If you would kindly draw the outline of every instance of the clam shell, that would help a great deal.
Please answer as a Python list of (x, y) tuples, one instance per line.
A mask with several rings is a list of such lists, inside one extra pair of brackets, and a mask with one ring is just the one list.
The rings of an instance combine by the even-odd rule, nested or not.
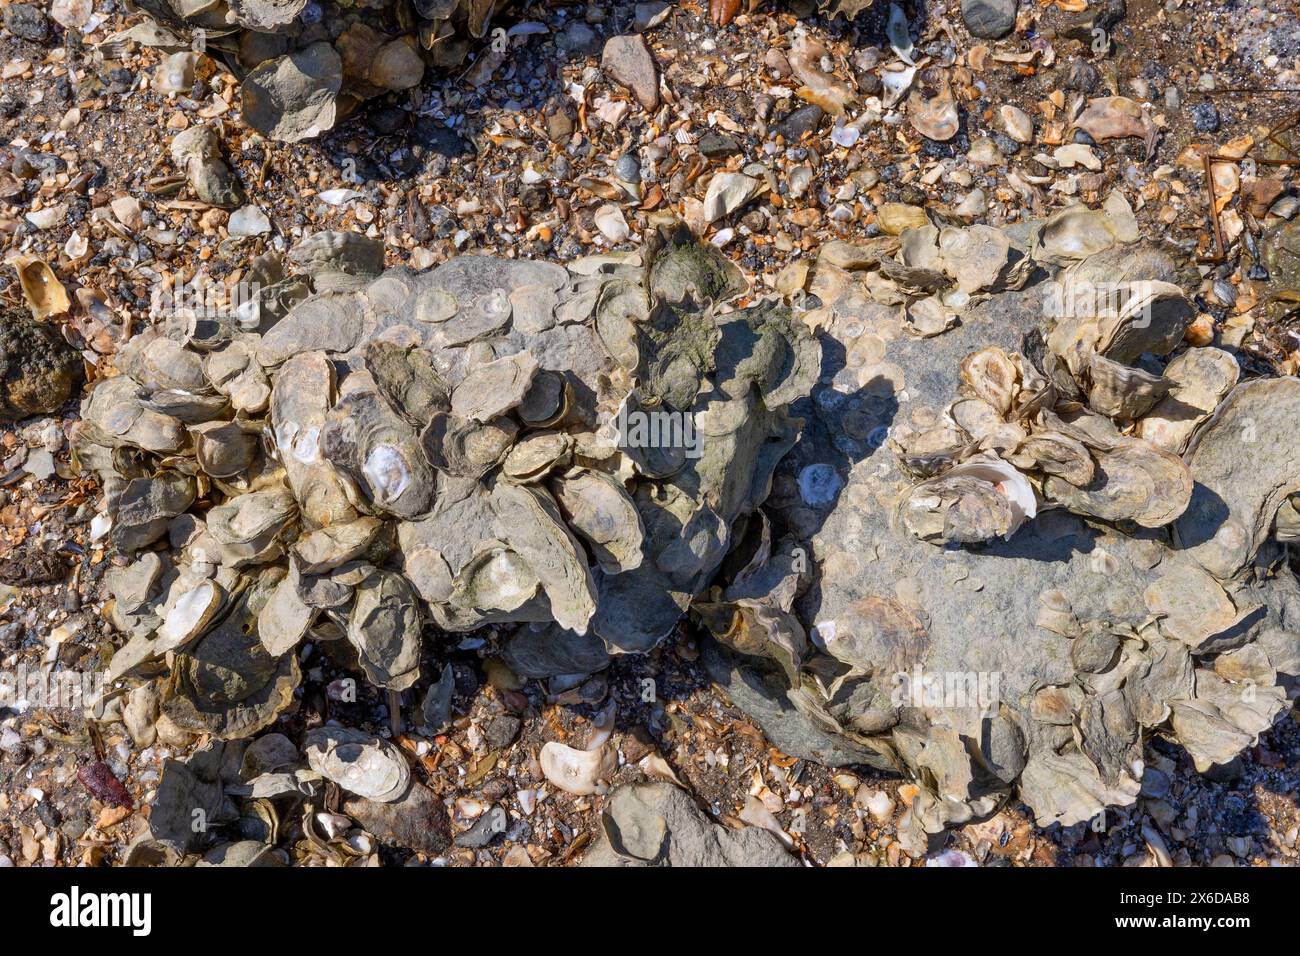
[(1257, 379), (1238, 384), (1194, 438), (1184, 457), (1197, 485), (1189, 507), (1174, 527), (1175, 538), (1189, 555), (1219, 579), (1228, 579), (1250, 562), (1266, 537), (1281, 504), (1300, 488), (1300, 444), (1294, 440), (1294, 423), (1300, 419), (1300, 379), (1291, 377), (1274, 379)]
[(135, 551), (152, 543), (164, 535), (171, 520), (186, 511), (195, 501), (195, 488), (193, 479), (173, 471), (165, 471), (155, 477), (135, 478), (125, 484), (117, 501), (110, 538), (114, 545), (124, 552)]
[(111, 448), (134, 447), (157, 453), (171, 453), (179, 450), (186, 444), (187, 438), (183, 424), (178, 418), (147, 408), (144, 392), (131, 378), (123, 375), (101, 381), (95, 384), (82, 404), (82, 423), (84, 436), (94, 442)]
[(286, 654), (277, 660), (266, 653), (257, 634), (256, 617), (272, 586), (268, 583), (249, 588), (222, 622), (177, 656), (164, 692), (163, 713), (182, 729), (195, 734), (207, 733), (221, 740), (248, 737), (271, 725), (292, 702), (301, 677), (297, 654)]

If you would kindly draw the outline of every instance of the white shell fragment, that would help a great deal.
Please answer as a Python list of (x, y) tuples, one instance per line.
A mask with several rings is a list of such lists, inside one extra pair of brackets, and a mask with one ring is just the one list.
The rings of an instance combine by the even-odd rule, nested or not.
[(349, 728), (337, 726), (323, 726), (307, 732), (304, 753), (312, 769), (351, 793), (379, 802), (390, 802), (402, 798), (410, 782), (410, 772), (405, 760), (396, 746), (380, 738)]

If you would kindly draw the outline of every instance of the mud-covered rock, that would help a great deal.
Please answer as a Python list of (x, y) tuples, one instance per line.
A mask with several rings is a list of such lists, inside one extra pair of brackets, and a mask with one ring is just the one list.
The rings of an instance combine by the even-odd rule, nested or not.
[(18, 420), (35, 415), (55, 413), (74, 395), (84, 378), (84, 364), (81, 357), (59, 334), (53, 325), (36, 322), (25, 308), (11, 308), (0, 312), (0, 420)]

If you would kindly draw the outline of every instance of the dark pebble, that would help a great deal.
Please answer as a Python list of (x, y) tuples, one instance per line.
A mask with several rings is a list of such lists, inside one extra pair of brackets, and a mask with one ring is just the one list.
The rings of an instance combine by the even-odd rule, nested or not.
[(709, 131), (700, 138), (697, 145), (701, 154), (710, 159), (720, 159), (741, 153), (741, 148), (733, 138), (727, 134)]
[(520, 732), (521, 722), (519, 718), (507, 715), (500, 715), (486, 720), (484, 728), (484, 737), (490, 748), (499, 750), (504, 749), (512, 745)]
[(1208, 102), (1203, 102), (1190, 107), (1190, 112), (1194, 127), (1199, 132), (1216, 132), (1220, 126), (1220, 116), (1215, 106)]
[(1065, 69), (1062, 84), (1064, 88), (1086, 93), (1091, 92), (1099, 86), (1101, 79), (1099, 71), (1091, 64), (1084, 60), (1074, 59)]
[(414, 141), (436, 154), (449, 158), (456, 158), (471, 154), (473, 151), (469, 144), (455, 132), (430, 117), (421, 117), (416, 121), (414, 129)]
[(1020, 150), (1022, 145), (1001, 132), (995, 132), (992, 137), (995, 144), (1003, 154), (1009, 156), (1014, 155)]
[(784, 137), (787, 142), (797, 142), (805, 135), (814, 133), (823, 120), (825, 113), (820, 107), (812, 104), (795, 110), (790, 113), (773, 128), (774, 132)]
[(474, 849), (485, 847), (500, 834), (505, 832), (509, 823), (508, 813), (499, 804), (495, 804), (480, 817), (470, 829), (456, 836), (454, 840), (455, 846)]
[(406, 126), (411, 116), (406, 110), (393, 106), (379, 106), (369, 112), (367, 119), (369, 125), (378, 135), (390, 135), (397, 132)]
[(4, 9), (3, 21), (5, 28), (18, 38), (35, 43), (40, 43), (47, 39), (50, 33), (49, 22), (45, 15), (38, 7), (28, 4), (12, 4)]

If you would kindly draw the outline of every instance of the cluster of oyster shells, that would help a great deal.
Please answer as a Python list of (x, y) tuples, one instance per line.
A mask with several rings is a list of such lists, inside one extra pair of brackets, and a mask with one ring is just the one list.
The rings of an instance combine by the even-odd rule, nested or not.
[[(115, 374), (91, 386), (72, 443), (78, 464), (97, 473), (105, 493), (99, 528), (119, 557), (108, 575), (112, 623), (129, 637), (110, 662), (108, 678), (146, 682), (159, 697), (159, 718), (187, 733), (240, 742), (268, 730), (295, 700), (303, 642), (336, 642), (372, 686), (400, 693), (419, 683), (426, 637), (512, 623), (504, 656), (524, 678), (591, 673), (617, 653), (647, 651), (668, 635), (732, 548), (734, 530), (767, 497), (775, 467), (800, 433), (788, 406), (810, 394), (821, 356), (813, 335), (777, 301), (736, 309), (725, 304), (745, 288), (738, 270), (716, 250), (667, 229), (638, 252), (597, 255), (567, 264), (462, 255), (425, 272), (383, 267), (384, 247), (356, 233), (319, 233), (291, 249), (286, 263), (267, 253), (248, 269), (254, 296), (216, 310), (167, 309), (118, 350)], [(380, 739), (334, 733), (308, 743), (308, 767), (291, 758), (241, 781), (263, 795), (307, 792), (322, 776), (369, 800), (397, 799), (410, 788)], [(633, 427), (653, 414), (695, 431), (646, 437)]]
[[(726, 575), (695, 606), (715, 638), (703, 656), (712, 676), (784, 751), (835, 765), (863, 762), (909, 772), (922, 788), (908, 815), (907, 837), (923, 849), (927, 836), (992, 811), (1015, 794), (1031, 808), (1039, 825), (1080, 823), (1137, 798), (1143, 773), (1143, 744), (1155, 734), (1183, 745), (1201, 770), (1230, 762), (1287, 710), (1300, 674), (1300, 591), (1285, 545), (1295, 540), (1300, 446), (1294, 439), (1300, 379), (1245, 379), (1229, 351), (1182, 344), (1195, 311), (1181, 290), (1187, 279), (1160, 246), (1140, 240), (1126, 202), (1114, 195), (1101, 210), (1074, 206), (1047, 219), (1002, 229), (925, 226), (861, 247), (824, 247), (809, 286), (829, 366), (813, 395), (814, 417), (779, 471), (772, 495)], [(918, 330), (915, 315), (926, 302), (938, 321)]]
[(289, 143), (314, 137), (330, 129), (366, 99), (388, 92), (412, 89), (419, 84), (427, 67), (457, 67), (490, 33), (492, 15), (501, 4), (490, 0), (419, 0), (357, 4), (323, 0), (150, 0), (139, 4), (150, 19), (106, 40), (109, 49), (127, 39), (166, 51), (161, 82), (192, 75), (197, 54), (208, 53), (242, 80), (242, 114), (246, 123), (267, 137)]

